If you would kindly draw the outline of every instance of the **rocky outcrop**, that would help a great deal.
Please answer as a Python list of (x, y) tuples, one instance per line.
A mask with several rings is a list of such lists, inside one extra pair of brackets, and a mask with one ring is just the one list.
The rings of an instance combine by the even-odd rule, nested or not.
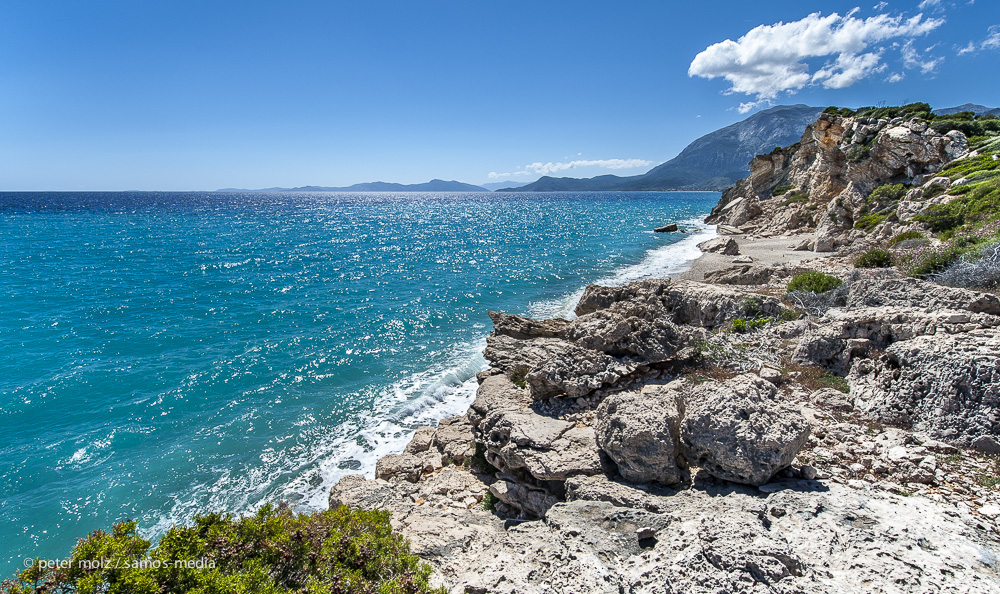
[[(1000, 452), (1000, 303), (995, 296), (875, 273), (850, 277), (836, 306), (825, 313), (740, 334), (730, 330), (733, 318), (781, 317), (784, 306), (778, 299), (733, 288), (678, 281), (646, 281), (621, 287), (587, 287), (574, 320), (536, 320), (497, 312), (485, 354), (493, 367), (479, 375), (480, 387), (467, 414), (418, 429), (403, 452), (379, 460), (375, 479), (347, 475), (330, 490), (330, 502), (391, 511), (392, 525), (435, 570), (434, 579), (453, 592), (694, 592), (849, 592), (891, 587), (898, 592), (1000, 592), (1000, 496), (981, 485), (996, 473), (990, 460), (964, 454), (955, 444)], [(807, 388), (807, 381), (831, 370), (846, 376), (851, 389)]]
[[(712, 487), (682, 491), (669, 497), (670, 509), (658, 511), (581, 498), (552, 505), (543, 521), (508, 524), (485, 511), (384, 497), (386, 489), (356, 476), (343, 478), (330, 502), (366, 501), (374, 508), (391, 510), (393, 527), (410, 541), (412, 550), (436, 569), (433, 579), (453, 592), (537, 594), (583, 592), (607, 594), (677, 592), (704, 594), (720, 592), (867, 592), (891, 576), (897, 592), (966, 594), (970, 592), (997, 592), (996, 542), (972, 527), (980, 520), (967, 510), (945, 511), (932, 500), (850, 488), (843, 484), (792, 480), (782, 483), (782, 489), (769, 494), (749, 489)], [(622, 498), (634, 500), (663, 497), (620, 484)]]
[[(825, 114), (807, 127), (799, 143), (755, 158), (750, 164), (751, 174), (726, 191), (706, 222), (737, 227), (744, 232), (771, 235), (816, 231), (814, 249), (818, 252), (831, 251), (866, 234), (853, 228), (856, 222), (873, 210), (867, 198), (874, 189), (888, 183), (918, 185), (948, 162), (968, 153), (968, 142), (960, 132), (939, 134), (919, 120), (873, 120), (863, 117), (844, 117)], [(876, 208), (886, 208), (885, 216), (912, 216), (908, 206), (893, 204)]]
[(594, 430), (574, 423), (538, 414), (530, 409), (493, 412), (484, 420), (480, 427), (487, 460), (500, 470), (512, 475), (524, 470), (533, 479), (539, 481), (563, 481), (572, 476), (583, 474), (595, 474), (601, 471)]
[(717, 478), (756, 486), (766, 483), (779, 471), (789, 466), (809, 435), (810, 426), (797, 408), (781, 402), (777, 389), (773, 384), (755, 375), (744, 375), (716, 384), (710, 383), (696, 387), (687, 399), (689, 404), (681, 430), (685, 456), (690, 464), (701, 467)]
[(806, 271), (806, 269), (798, 266), (776, 265), (744, 264), (709, 272), (705, 274), (705, 282), (714, 284), (747, 286), (764, 285), (784, 279), (789, 279), (796, 274)]
[[(775, 317), (779, 316), (784, 307), (777, 298), (760, 295), (748, 296), (742, 291), (697, 282), (660, 279), (639, 282), (620, 287), (587, 286), (574, 312), (581, 317), (602, 310), (630, 309), (640, 305), (647, 307), (650, 314), (666, 318), (675, 324), (712, 329), (721, 326), (735, 318), (746, 316), (748, 306), (763, 315)], [(752, 305), (748, 299), (755, 300)]]
[(855, 406), (863, 412), (884, 422), (917, 429), (938, 438), (969, 445), (979, 437), (1000, 435), (1000, 363), (1000, 331), (991, 329), (952, 334), (945, 333), (921, 336), (892, 344), (879, 358), (858, 360), (853, 366), (849, 377)]
[(993, 294), (943, 286), (927, 281), (914, 278), (892, 278), (862, 277), (857, 281), (852, 283), (846, 304), (847, 308), (874, 307), (904, 305), (930, 312), (943, 310), (962, 311), (1000, 316), (1000, 297)]
[(679, 484), (687, 478), (687, 474), (678, 462), (683, 460), (680, 450), (680, 427), (684, 408), (683, 399), (677, 391), (664, 386), (650, 385), (637, 392), (624, 392), (612, 395), (605, 399), (597, 410), (595, 427), (598, 446), (616, 465), (619, 474), (627, 481), (635, 483), (647, 483), (654, 482), (666, 485)]

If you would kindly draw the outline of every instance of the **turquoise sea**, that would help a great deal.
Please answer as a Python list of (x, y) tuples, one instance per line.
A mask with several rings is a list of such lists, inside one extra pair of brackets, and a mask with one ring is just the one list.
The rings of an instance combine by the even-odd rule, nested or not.
[[(455, 194), (1, 193), (0, 206), (0, 579), (21, 568), (24, 558), (62, 559), (78, 537), (125, 519), (136, 519), (145, 535), (155, 538), (170, 524), (213, 509), (244, 513), (267, 501), (286, 500), (303, 509), (324, 508), (328, 487), (347, 472), (371, 473), (378, 456), (401, 449), (415, 426), (463, 412), (471, 401), (492, 309), (537, 316), (568, 315), (586, 283), (618, 283), (677, 271), (699, 254), (694, 244), (713, 234), (699, 222), (718, 199), (718, 193)], [(654, 234), (651, 228), (677, 220), (689, 233)]]

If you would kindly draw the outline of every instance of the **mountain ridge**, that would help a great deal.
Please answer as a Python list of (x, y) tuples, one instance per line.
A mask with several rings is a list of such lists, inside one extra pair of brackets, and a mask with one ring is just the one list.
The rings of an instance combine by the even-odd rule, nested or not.
[(824, 109), (801, 104), (776, 106), (759, 112), (740, 121), (702, 136), (690, 143), (675, 157), (655, 167), (645, 174), (627, 177), (606, 175), (589, 178), (557, 178), (545, 176), (533, 183), (516, 190), (521, 192), (538, 191), (603, 191), (724, 190), (749, 173), (749, 163), (757, 154), (769, 152), (777, 146), (787, 146), (798, 141), (807, 125), (813, 122)]
[(261, 189), (250, 189), (224, 188), (215, 191), (222, 192), (486, 192), (490, 191), (484, 187), (451, 180), (432, 179), (428, 182), (416, 184), (404, 184), (380, 181), (361, 183), (345, 187), (305, 186), (290, 188), (277, 187)]

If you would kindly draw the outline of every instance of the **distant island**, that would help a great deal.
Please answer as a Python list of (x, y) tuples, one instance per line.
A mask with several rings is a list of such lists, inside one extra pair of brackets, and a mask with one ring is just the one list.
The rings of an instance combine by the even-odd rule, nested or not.
[(380, 181), (356, 184), (346, 187), (306, 186), (291, 188), (278, 187), (259, 189), (222, 188), (216, 191), (221, 192), (489, 192), (487, 188), (455, 181), (446, 181), (438, 179), (434, 179), (428, 182), (417, 184), (403, 184)]
[(516, 189), (528, 185), (533, 182), (504, 181), (502, 182), (494, 182), (481, 184), (483, 188), (493, 191), (504, 189)]

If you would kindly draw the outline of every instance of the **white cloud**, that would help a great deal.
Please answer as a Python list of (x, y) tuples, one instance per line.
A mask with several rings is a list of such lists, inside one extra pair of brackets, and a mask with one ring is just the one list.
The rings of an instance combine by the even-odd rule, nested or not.
[[(740, 111), (744, 112), (771, 101), (782, 92), (794, 92), (808, 85), (819, 85), (829, 88), (843, 88), (885, 70), (886, 66), (881, 60), (883, 49), (868, 47), (893, 38), (910, 38), (928, 33), (945, 23), (943, 19), (925, 18), (921, 14), (908, 18), (883, 14), (864, 19), (855, 17), (857, 8), (843, 16), (836, 13), (824, 17), (819, 11), (797, 21), (757, 26), (735, 41), (728, 39), (710, 46), (696, 56), (689, 67), (689, 75), (711, 79), (722, 77), (731, 84), (726, 94), (736, 93), (756, 96), (756, 100), (741, 105)], [(827, 57), (829, 61), (813, 74), (807, 59)]]
[[(924, 75), (932, 72), (944, 61), (944, 57), (932, 58), (923, 56), (914, 48), (913, 40), (909, 40), (904, 45), (901, 51), (903, 60), (904, 67), (908, 69), (919, 69)], [(929, 52), (933, 47), (928, 49)]]
[(994, 25), (988, 28), (989, 33), (986, 39), (981, 44), (981, 49), (1000, 49), (1000, 25)]
[(880, 11), (884, 9), (889, 6), (888, 2), (884, 1), (880, 1), (880, 2), (872, 8), (876, 11)]
[(971, 41), (965, 46), (957, 49), (957, 55), (965, 55), (975, 53), (984, 50), (993, 50), (1000, 49), (1000, 25), (993, 25), (987, 28), (987, 35), (983, 40), (978, 43)]
[(887, 66), (881, 62), (881, 53), (863, 53), (861, 54), (842, 54), (838, 56), (834, 63), (822, 68), (813, 75), (813, 82), (820, 84), (824, 87), (836, 89), (845, 88), (854, 84), (870, 74), (884, 71)]
[(885, 80), (890, 83), (894, 83), (902, 81), (905, 77), (903, 73), (894, 72), (889, 75)]
[(918, 6), (918, 10), (926, 10), (940, 7), (941, 0), (922, 0)]
[(976, 44), (973, 42), (969, 42), (966, 46), (958, 49), (957, 52), (958, 55), (965, 55), (976, 51)]
[(550, 162), (546, 163), (538, 162), (532, 163), (512, 173), (504, 173), (492, 172), (488, 174), (488, 179), (496, 179), (514, 176), (533, 175), (548, 175), (577, 168), (592, 167), (614, 170), (631, 169), (650, 166), (655, 164), (651, 161), (640, 159), (608, 159), (604, 160), (575, 160), (567, 162)]

